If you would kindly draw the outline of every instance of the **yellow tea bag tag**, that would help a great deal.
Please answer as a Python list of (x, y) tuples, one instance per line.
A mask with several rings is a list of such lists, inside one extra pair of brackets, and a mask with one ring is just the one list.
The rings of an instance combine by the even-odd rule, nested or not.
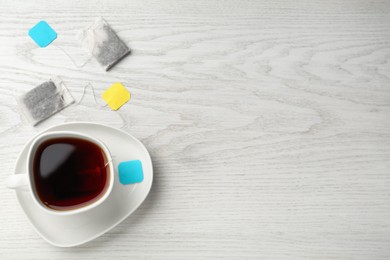
[(102, 97), (108, 105), (112, 110), (117, 110), (123, 105), (130, 100), (131, 95), (129, 91), (120, 83), (115, 83), (109, 87), (102, 95)]

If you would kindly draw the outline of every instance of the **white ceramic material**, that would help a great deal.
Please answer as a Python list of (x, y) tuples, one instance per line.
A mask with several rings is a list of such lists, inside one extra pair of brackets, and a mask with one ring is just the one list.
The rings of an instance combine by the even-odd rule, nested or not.
[[(96, 238), (114, 227), (122, 221), (138, 208), (148, 195), (152, 184), (153, 176), (153, 170), (151, 158), (148, 152), (141, 142), (129, 134), (121, 130), (98, 124), (90, 123), (69, 123), (49, 128), (43, 132), (62, 131), (71, 131), (78, 132), (95, 137), (106, 145), (110, 152), (113, 159), (114, 173), (114, 181), (112, 191), (102, 203), (87, 211), (67, 216), (52, 215), (34, 203), (34, 199), (28, 189), (16, 189), (17, 198), (22, 208), (30, 222), (41, 237), (51, 244), (60, 247), (68, 247), (80, 245)], [(117, 171), (119, 162), (138, 159), (142, 162), (144, 176), (144, 180), (140, 183), (129, 185), (124, 185), (120, 184)], [(14, 170), (14, 174), (27, 172), (27, 158), (28, 152), (34, 138), (25, 145), (25, 146), (19, 155)]]
[[(28, 188), (33, 199), (37, 206), (43, 208), (41, 209), (51, 214), (60, 215), (68, 215), (77, 214), (91, 209), (102, 203), (109, 195), (112, 190), (114, 179), (114, 169), (112, 159), (109, 150), (103, 142), (93, 136), (73, 131), (48, 131), (36, 136), (29, 147), (27, 155), (27, 172), (15, 174), (10, 176), (8, 180), (8, 187), (16, 189), (24, 187), (28, 187)], [(87, 204), (82, 207), (64, 211), (55, 210), (48, 207), (40, 200), (38, 195), (37, 195), (33, 181), (33, 163), (36, 151), (38, 149), (39, 145), (48, 140), (60, 137), (70, 137), (82, 139), (92, 142), (99, 146), (104, 153), (107, 161), (108, 173), (108, 185), (103, 195), (97, 200), (90, 204)]]

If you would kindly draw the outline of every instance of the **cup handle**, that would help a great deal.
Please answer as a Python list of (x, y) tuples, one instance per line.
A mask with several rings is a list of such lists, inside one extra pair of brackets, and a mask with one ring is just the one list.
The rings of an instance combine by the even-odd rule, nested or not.
[(9, 176), (6, 183), (6, 186), (11, 189), (16, 189), (24, 187), (28, 187), (29, 183), (28, 175), (26, 174), (15, 174), (10, 176)]

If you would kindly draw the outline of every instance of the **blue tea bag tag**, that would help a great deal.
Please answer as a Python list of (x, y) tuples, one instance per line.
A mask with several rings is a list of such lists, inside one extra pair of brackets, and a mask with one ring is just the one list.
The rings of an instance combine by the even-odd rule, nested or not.
[(38, 46), (42, 48), (47, 46), (53, 41), (57, 38), (57, 34), (49, 25), (46, 21), (40, 21), (40, 22), (30, 29), (28, 33), (29, 35), (34, 41)]
[(119, 175), (119, 179), (120, 183), (125, 185), (130, 184), (142, 182), (144, 178), (143, 173), (142, 164), (140, 160), (130, 160), (132, 161), (127, 161), (119, 163), (118, 168)]

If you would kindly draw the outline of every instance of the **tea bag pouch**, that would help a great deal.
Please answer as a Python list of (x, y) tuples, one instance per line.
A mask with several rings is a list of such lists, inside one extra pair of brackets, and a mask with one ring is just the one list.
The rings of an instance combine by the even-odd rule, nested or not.
[(74, 100), (67, 88), (65, 86), (60, 78), (56, 77), (39, 85), (18, 98), (18, 103), (23, 113), (32, 125), (36, 125), (40, 122), (46, 119), (74, 102)]
[(124, 42), (120, 39), (116, 33), (104, 19), (100, 17), (90, 26), (86, 28), (80, 33), (79, 37), (82, 44), (105, 70), (107, 71), (113, 67), (117, 63), (127, 55), (130, 53), (130, 50)]

